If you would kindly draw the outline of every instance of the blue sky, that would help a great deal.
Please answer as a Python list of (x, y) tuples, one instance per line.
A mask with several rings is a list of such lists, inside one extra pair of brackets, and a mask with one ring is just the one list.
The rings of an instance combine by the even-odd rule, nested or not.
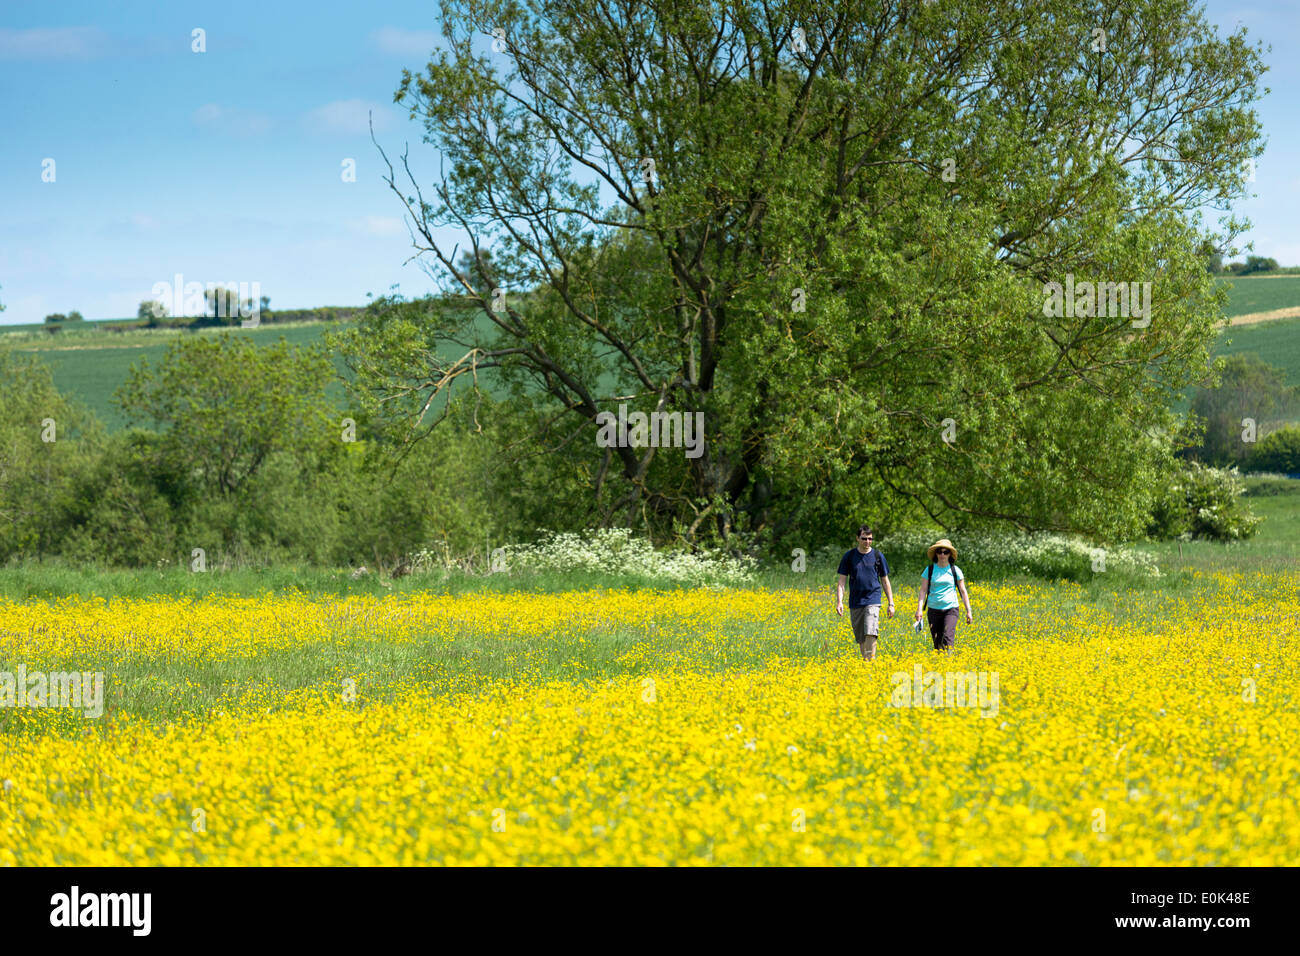
[[(400, 204), (380, 179), (382, 163), (366, 131), (366, 113), (373, 111), (377, 137), (392, 156), (410, 142), (413, 171), (428, 185), (437, 169), (433, 148), (421, 143), (422, 128), (391, 103), (403, 66), (418, 71), (438, 42), (437, 5), (429, 2), (244, 2), (6, 2), (0, 10), (0, 301), (7, 306), (0, 323), (39, 323), (47, 313), (79, 310), (89, 319), (131, 316), (157, 283), (183, 273), (186, 282), (257, 282), (274, 309), (359, 304), (399, 283), (402, 293), (416, 296), (432, 289), (430, 278), (414, 263)], [(1207, 15), (1226, 34), (1239, 23), (1272, 47), (1262, 85), (1274, 90), (1258, 104), (1269, 146), (1256, 171), (1255, 197), (1238, 203), (1236, 211), (1254, 221), (1255, 252), (1300, 265), (1300, 107), (1289, 93), (1300, 86), (1300, 2), (1210, 0)], [(205, 30), (207, 52), (191, 53), (191, 30)], [(345, 159), (356, 160), (356, 183), (344, 182), (340, 173)], [(41, 182), (44, 160), (54, 159), (55, 182)]]

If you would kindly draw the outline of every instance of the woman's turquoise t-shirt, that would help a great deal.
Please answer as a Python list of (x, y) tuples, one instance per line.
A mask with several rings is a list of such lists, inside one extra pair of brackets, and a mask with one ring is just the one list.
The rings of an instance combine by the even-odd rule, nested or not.
[[(934, 568), (934, 580), (931, 584), (928, 597), (928, 607), (937, 610), (946, 610), (959, 607), (959, 598), (955, 582), (964, 579), (964, 575), (954, 564), (945, 569), (936, 564)], [(929, 579), (931, 567), (927, 566), (922, 574), (923, 579)], [(954, 580), (954, 571), (956, 576)]]

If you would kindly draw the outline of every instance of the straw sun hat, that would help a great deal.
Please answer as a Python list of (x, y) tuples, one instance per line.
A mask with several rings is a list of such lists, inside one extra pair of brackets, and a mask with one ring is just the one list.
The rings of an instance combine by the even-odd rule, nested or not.
[(936, 560), (936, 552), (939, 547), (946, 547), (951, 551), (950, 562), (955, 563), (957, 556), (957, 550), (950, 540), (944, 538), (937, 541), (930, 546), (927, 552), (928, 560), (932, 562)]

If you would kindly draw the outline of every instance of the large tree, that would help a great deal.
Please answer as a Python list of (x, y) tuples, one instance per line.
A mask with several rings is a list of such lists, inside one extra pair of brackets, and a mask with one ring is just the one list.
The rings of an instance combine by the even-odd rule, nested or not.
[[(848, 0), (842, 3), (637, 0), (443, 0), (443, 41), (422, 75), (404, 71), (397, 97), (442, 155), (441, 178), (422, 186), (404, 157), (387, 179), (410, 213), (418, 256), (473, 308), (377, 309), (351, 339), (351, 363), (373, 405), (420, 435), (437, 393), (478, 386), (485, 368), (514, 388), (537, 422), (536, 439), (588, 480), (595, 518), (703, 533), (786, 529), (819, 513), (807, 503), (865, 508), (906, 500), (948, 528), (981, 521), (1122, 535), (1140, 527), (1156, 472), (1170, 466), (1173, 395), (1207, 370), (1207, 346), (1223, 302), (1206, 270), (1205, 248), (1225, 248), (1245, 224), (1227, 217), (1201, 222), (1245, 189), (1244, 167), (1262, 148), (1253, 103), (1263, 65), (1243, 34), (1220, 38), (1191, 0)], [(637, 409), (703, 413), (707, 440), (698, 458), (677, 449), (597, 446), (597, 416), (623, 402)], [(1045, 315), (1045, 289), (1088, 282), (1151, 283), (1151, 316), (1085, 307)], [(489, 248), (493, 275), (472, 275)], [(470, 253), (457, 261), (448, 226)]]

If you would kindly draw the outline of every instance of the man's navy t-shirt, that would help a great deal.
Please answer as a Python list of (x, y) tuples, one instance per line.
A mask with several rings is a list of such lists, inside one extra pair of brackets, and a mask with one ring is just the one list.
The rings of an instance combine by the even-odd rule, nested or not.
[[(853, 548), (845, 554), (840, 563), (837, 573), (847, 576), (849, 584), (849, 607), (861, 607), (881, 604), (881, 586), (880, 577), (889, 575), (888, 565), (883, 555), (874, 549), (864, 554), (858, 548)], [(877, 572), (877, 559), (881, 570)]]

